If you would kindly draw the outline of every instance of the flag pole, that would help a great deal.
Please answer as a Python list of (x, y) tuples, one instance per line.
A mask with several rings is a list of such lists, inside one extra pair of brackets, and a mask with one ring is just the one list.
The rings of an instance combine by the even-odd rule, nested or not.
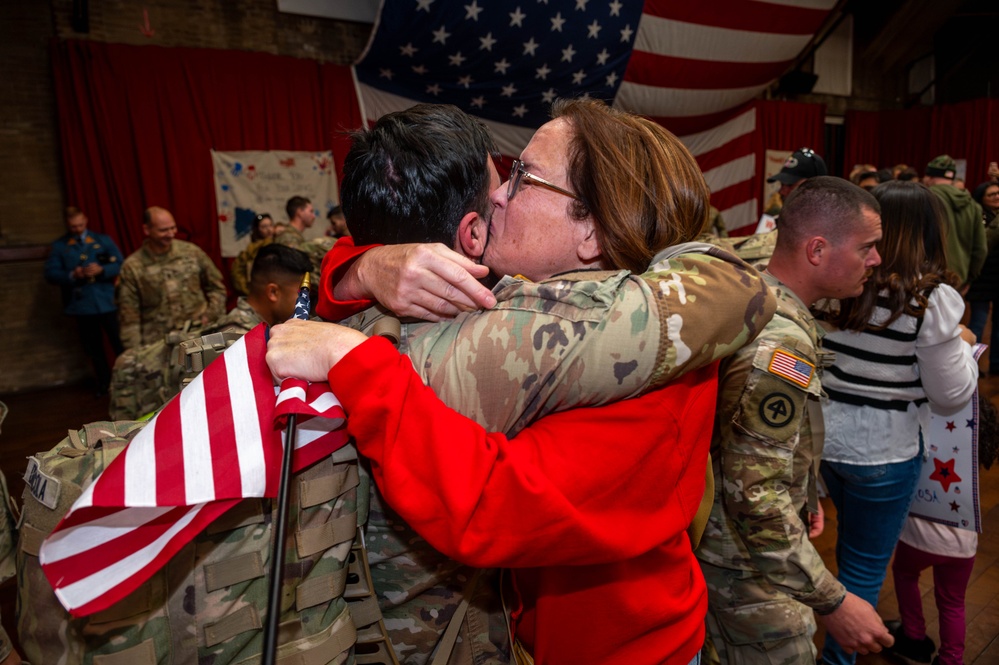
[[(263, 646), (263, 665), (272, 665), (276, 664), (277, 636), (281, 608), (283, 573), (285, 553), (284, 545), (287, 532), (288, 510), (293, 455), (296, 437), (297, 421), (297, 414), (289, 414), (287, 419), (283, 454), (277, 500), (277, 512), (273, 530), (274, 539), (270, 570), (270, 583)], [(293, 318), (308, 319), (309, 308), (310, 276), (307, 272), (303, 278)]]

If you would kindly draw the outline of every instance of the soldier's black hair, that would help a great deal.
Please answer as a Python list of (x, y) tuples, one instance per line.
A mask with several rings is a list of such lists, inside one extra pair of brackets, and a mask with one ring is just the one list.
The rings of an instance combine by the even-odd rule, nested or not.
[(282, 283), (296, 280), (300, 281), (304, 275), (312, 270), (311, 261), (305, 253), (299, 250), (283, 245), (272, 243), (261, 247), (253, 261), (251, 272), (250, 286), (251, 292), (256, 284), (264, 285), (271, 282)]
[(341, 189), (341, 202), (349, 230), (357, 245), (438, 242), (453, 247), (461, 218), (468, 212), (487, 213), (489, 206), (490, 180), (487, 160), (497, 154), (495, 144), (482, 124), (456, 107), (449, 105), (422, 104), (381, 117), (372, 129), (352, 133), (352, 146), (344, 162), (344, 177)]
[(299, 210), (311, 203), (310, 199), (300, 196), (292, 196), (286, 203), (286, 213), (289, 221), (293, 220)]

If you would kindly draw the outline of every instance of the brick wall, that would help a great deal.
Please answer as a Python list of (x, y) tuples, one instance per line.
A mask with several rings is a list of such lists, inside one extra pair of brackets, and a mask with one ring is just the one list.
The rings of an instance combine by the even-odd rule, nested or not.
[[(76, 32), (72, 20), (73, 0), (51, 0), (47, 2), (0, 2), (0, 155), (0, 248), (47, 244), (63, 232), (61, 215), (64, 199), (48, 46), (52, 37), (128, 44), (251, 50), (342, 64), (350, 64), (362, 52), (371, 29), (368, 25), (278, 13), (275, 0), (89, 0), (89, 33)], [(0, 261), (0, 394), (77, 381), (89, 372), (71, 321), (62, 316), (57, 289), (43, 282), (41, 260)], [(146, 12), (151, 35), (144, 34)]]

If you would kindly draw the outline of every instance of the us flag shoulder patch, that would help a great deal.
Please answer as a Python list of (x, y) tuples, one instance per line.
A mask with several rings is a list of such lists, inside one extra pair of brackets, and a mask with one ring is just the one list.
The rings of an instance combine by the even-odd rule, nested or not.
[(779, 349), (774, 352), (768, 367), (769, 372), (803, 387), (808, 387), (815, 369), (814, 364), (785, 351)]

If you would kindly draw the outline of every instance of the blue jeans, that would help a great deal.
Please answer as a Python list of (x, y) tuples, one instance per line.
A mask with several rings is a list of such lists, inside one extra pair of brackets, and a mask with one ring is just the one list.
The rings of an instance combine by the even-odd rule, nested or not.
[[(912, 459), (897, 463), (866, 466), (823, 461), (821, 465), (821, 473), (837, 511), (838, 534), (835, 553), (839, 571), (838, 578), (848, 590), (877, 607), (879, 594), (889, 562), (905, 521), (922, 465), (922, 454)], [(824, 663), (842, 665), (855, 663), (856, 656), (846, 654), (833, 638), (827, 634), (822, 655)]]
[[(990, 301), (977, 301), (970, 301), (970, 313), (969, 328), (976, 336), (979, 342), (984, 342), (983, 338), (985, 326), (989, 316)], [(999, 372), (999, 306), (992, 306), (992, 325), (989, 346), (989, 372)]]

